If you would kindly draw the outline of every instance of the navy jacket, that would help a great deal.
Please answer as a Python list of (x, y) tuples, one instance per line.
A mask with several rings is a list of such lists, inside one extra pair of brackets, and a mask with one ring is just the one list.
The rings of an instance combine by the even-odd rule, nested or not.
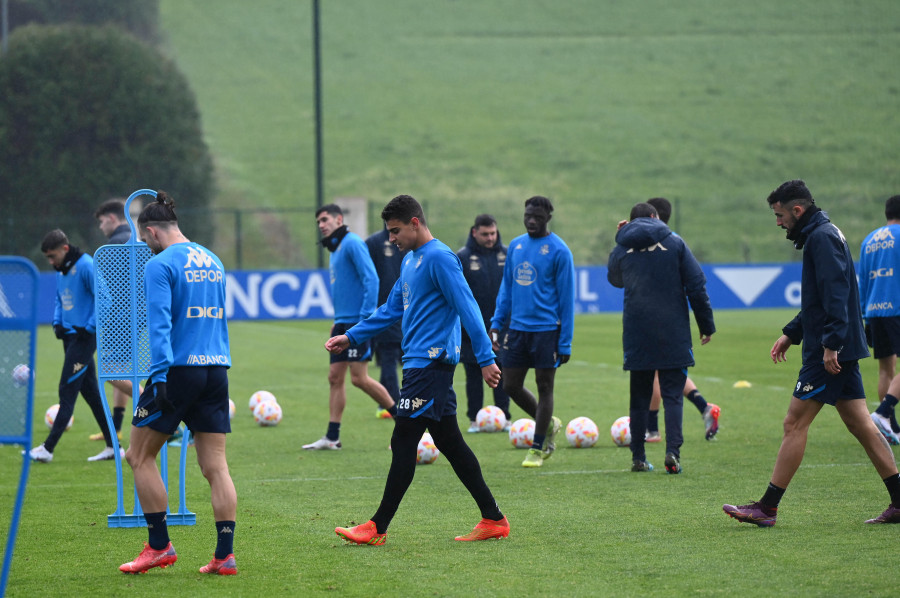
[(130, 240), (131, 234), (130, 226), (126, 223), (118, 226), (113, 232), (113, 233), (108, 239), (108, 244), (125, 244)]
[[(504, 268), (506, 263), (507, 247), (502, 244), (499, 231), (496, 244), (491, 248), (486, 248), (479, 245), (470, 231), (466, 245), (456, 253), (462, 264), (464, 276), (480, 309), (485, 326), (486, 331), (490, 329), (491, 319), (494, 315), (497, 297), (503, 277)], [(470, 340), (464, 328), (462, 334), (461, 361), (465, 363), (475, 363), (475, 357), (472, 351)]]
[(852, 255), (843, 234), (829, 219), (826, 213), (820, 211), (812, 215), (794, 245), (803, 250), (801, 305), (801, 311), (782, 331), (794, 344), (802, 344), (802, 360), (804, 365), (824, 362), (824, 347), (839, 351), (839, 361), (849, 361), (861, 359), (869, 356), (861, 317), (857, 281)]
[[(402, 252), (389, 241), (389, 233), (384, 227), (382, 230), (369, 236), (365, 241), (379, 279), (378, 306), (382, 305), (386, 300), (394, 284), (400, 275), (403, 258), (408, 252)], [(400, 344), (402, 336), (400, 321), (398, 322), (374, 338), (376, 343), (391, 343)]]
[(615, 287), (624, 288), (623, 332), (624, 370), (637, 370), (678, 369), (694, 365), (688, 305), (688, 299), (701, 334), (710, 335), (715, 332), (713, 314), (706, 288), (706, 279), (699, 264), (682, 238), (675, 234), (659, 219), (637, 218), (620, 229), (616, 236), (617, 247), (610, 254), (608, 265), (608, 280)]

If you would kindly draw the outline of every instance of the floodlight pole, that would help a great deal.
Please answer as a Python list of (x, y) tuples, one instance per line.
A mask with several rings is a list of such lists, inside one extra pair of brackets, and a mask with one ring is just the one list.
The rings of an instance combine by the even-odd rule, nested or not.
[[(322, 146), (321, 86), (321, 68), (319, 0), (312, 0), (313, 19), (312, 17), (313, 33), (314, 77), (314, 107), (315, 129), (315, 157), (316, 207), (317, 211), (323, 204), (323, 171)], [(324, 268), (323, 246), (317, 243), (318, 268)]]
[(8, 39), (8, 0), (2, 0), (2, 6), (0, 6), (0, 21), (3, 21), (0, 25), (0, 55), (6, 55), (8, 44), (7, 37)]

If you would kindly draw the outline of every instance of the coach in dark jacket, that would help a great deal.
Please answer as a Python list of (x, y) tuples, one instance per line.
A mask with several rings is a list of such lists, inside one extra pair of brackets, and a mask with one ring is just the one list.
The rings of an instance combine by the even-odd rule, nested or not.
[[(495, 218), (488, 214), (481, 214), (476, 218), (465, 246), (456, 253), (462, 264), (464, 276), (481, 311), (486, 331), (490, 330), (493, 315), (506, 261), (507, 247), (502, 244)], [(470, 422), (469, 432), (477, 432), (478, 428), (474, 424), (478, 412), (483, 406), (483, 378), (472, 348), (469, 336), (463, 328), (460, 358), (466, 374), (467, 412)], [(508, 423), (511, 417), (509, 409), (510, 398), (502, 388), (502, 384), (493, 390), (495, 405), (504, 411)], [(497, 363), (502, 369), (502, 359), (498, 356)]]
[(706, 288), (706, 279), (698, 263), (682, 238), (674, 234), (657, 216), (655, 208), (645, 203), (639, 203), (632, 209), (630, 222), (621, 224), (616, 237), (617, 246), (610, 255), (608, 263), (608, 280), (614, 286), (624, 289), (623, 331), (624, 369), (631, 372), (631, 393), (630, 406), (633, 471), (647, 471), (653, 468), (645, 461), (644, 440), (655, 371), (658, 371), (665, 412), (666, 446), (666, 468), (669, 473), (681, 473), (680, 448), (682, 441), (682, 392), (685, 383), (687, 367), (694, 365), (688, 305), (689, 299), (699, 328), (702, 344), (706, 344), (715, 330), (712, 310)]

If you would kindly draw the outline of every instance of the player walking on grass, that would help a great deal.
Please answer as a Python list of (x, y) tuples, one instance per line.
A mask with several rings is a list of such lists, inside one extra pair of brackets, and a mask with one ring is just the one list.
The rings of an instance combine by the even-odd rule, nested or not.
[[(519, 407), (536, 420), (534, 440), (523, 462), (523, 467), (540, 467), (554, 452), (556, 435), (561, 427), (561, 420), (554, 416), (554, 386), (556, 369), (570, 360), (574, 327), (574, 269), (572, 253), (561, 238), (547, 229), (554, 207), (548, 197), (534, 196), (525, 201), (524, 224), (527, 233), (511, 240), (490, 331), (495, 353), (503, 350), (504, 389)], [(529, 368), (534, 368), (538, 399), (523, 385)], [(508, 321), (510, 326), (501, 339), (500, 332)]]
[(834, 406), (847, 428), (860, 442), (888, 490), (891, 503), (882, 514), (865, 523), (900, 523), (900, 476), (889, 446), (869, 416), (857, 360), (868, 356), (859, 308), (860, 303), (853, 259), (843, 234), (815, 204), (812, 195), (802, 180), (792, 180), (782, 184), (769, 195), (767, 200), (776, 218), (776, 224), (784, 229), (796, 248), (803, 251), (801, 303), (800, 313), (786, 325), (769, 354), (775, 363), (786, 361), (786, 353), (790, 346), (802, 343), (802, 365), (784, 423), (784, 434), (768, 488), (759, 501), (739, 506), (724, 504), (722, 510), (735, 519), (762, 527), (775, 526), (779, 502), (803, 459), (809, 427), (825, 404)]
[(866, 237), (861, 246), (859, 286), (861, 310), (871, 329), (873, 352), (879, 367), (878, 390), (881, 403), (871, 416), (879, 430), (892, 445), (900, 444), (895, 408), (900, 397), (900, 376), (896, 375), (896, 361), (900, 351), (900, 243), (900, 194), (887, 199), (885, 206), (886, 225), (875, 230)]
[(155, 460), (162, 447), (183, 420), (194, 437), (198, 463), (210, 487), (217, 542), (213, 559), (198, 570), (202, 573), (229, 575), (237, 574), (233, 550), (237, 497), (226, 459), (226, 433), (230, 432), (227, 370), (231, 365), (227, 324), (225, 318), (225, 272), (222, 263), (212, 252), (186, 238), (180, 230), (172, 200), (160, 190), (155, 201), (144, 208), (138, 219), (139, 234), (154, 254), (145, 266), (145, 287), (151, 360), (150, 375), (134, 411), (127, 460), (133, 471), (135, 486), (148, 528), (149, 541), (136, 559), (118, 567), (124, 573), (143, 573), (154, 567), (164, 568), (176, 562), (177, 556), (169, 538), (166, 520), (168, 496)]
[(52, 323), (55, 336), (62, 341), (65, 354), (58, 390), (59, 408), (55, 421), (45, 441), (28, 452), (32, 460), (48, 463), (52, 461), (54, 451), (72, 415), (79, 391), (88, 404), (100, 428), (106, 447), (97, 455), (89, 457), (88, 461), (114, 460), (115, 456), (111, 435), (106, 423), (93, 355), (96, 349), (96, 334), (93, 259), (71, 244), (63, 231), (56, 229), (46, 234), (42, 242), (41, 249), (50, 264), (57, 271), (55, 305)]
[[(321, 243), (331, 253), (329, 266), (335, 319), (331, 332), (332, 336), (340, 335), (354, 324), (370, 315), (377, 306), (379, 279), (365, 242), (343, 224), (343, 213), (340, 207), (334, 204), (329, 204), (316, 210), (316, 220), (322, 237)], [(301, 448), (308, 450), (337, 450), (341, 448), (340, 435), (340, 426), (346, 403), (345, 378), (349, 368), (352, 384), (366, 393), (382, 408), (378, 416), (389, 418), (395, 411), (394, 401), (383, 385), (368, 375), (368, 363), (372, 355), (371, 343), (367, 342), (344, 353), (331, 355), (328, 375), (329, 389), (329, 420), (326, 436)]]
[[(719, 426), (720, 406), (707, 402), (700, 393), (692, 379), (688, 376), (682, 393), (684, 398), (688, 400), (698, 409), (704, 422), (706, 440), (711, 440), (718, 434)], [(661, 438), (658, 425), (658, 415), (662, 397), (657, 375), (654, 381), (654, 385), (649, 414), (647, 435), (646, 442), (659, 442)], [(672, 211), (672, 205), (666, 198), (656, 197), (646, 201), (657, 210), (658, 217), (664, 224), (668, 224)]]
[(630, 413), (632, 472), (652, 471), (653, 467), (647, 462), (645, 450), (645, 434), (654, 381), (657, 375), (665, 409), (666, 445), (665, 467), (668, 474), (682, 473), (681, 461), (683, 402), (682, 397), (687, 375), (687, 368), (694, 365), (688, 301), (696, 319), (702, 345), (707, 344), (716, 330), (703, 272), (686, 243), (658, 218), (655, 208), (647, 203), (638, 203), (631, 209), (630, 222), (620, 222), (615, 247), (608, 259), (608, 280), (613, 286), (624, 289), (623, 329), (624, 369), (630, 371)]
[(452, 387), (453, 373), (459, 358), (461, 336), (460, 319), (471, 337), (484, 379), (492, 389), (500, 382), (500, 376), (478, 307), (463, 276), (459, 259), (446, 245), (434, 238), (427, 226), (421, 206), (412, 196), (401, 195), (392, 199), (382, 212), (391, 240), (401, 251), (410, 250), (403, 263), (401, 274), (386, 302), (368, 318), (325, 343), (325, 349), (334, 354), (361, 345), (398, 320), (402, 320), (403, 344), (403, 380), (391, 442), (392, 459), (381, 503), (371, 520), (353, 527), (338, 527), (334, 531), (344, 539), (359, 544), (381, 545), (385, 542), (387, 529), (414, 477), (417, 446), (424, 432), (429, 431), (438, 449), (444, 454), (457, 476), (475, 500), (483, 518), (470, 533), (456, 538), (459, 542), (508, 537), (510, 524), (499, 509), (483, 477), (479, 462), (463, 438), (457, 422), (455, 394)]

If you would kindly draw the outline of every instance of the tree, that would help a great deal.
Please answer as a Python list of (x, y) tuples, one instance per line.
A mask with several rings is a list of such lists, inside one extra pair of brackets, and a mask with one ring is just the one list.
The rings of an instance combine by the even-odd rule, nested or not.
[[(24, 26), (10, 36), (8, 53), (0, 62), (0, 211), (7, 222), (0, 222), (0, 251), (33, 256), (44, 232), (58, 226), (89, 250), (105, 241), (96, 230), (93, 212), (99, 203), (111, 197), (122, 197), (139, 188), (164, 189), (174, 197), (179, 208), (204, 209), (212, 193), (212, 161), (202, 137), (201, 125), (195, 99), (186, 80), (171, 60), (116, 27), (60, 26)], [(185, 223), (186, 234), (196, 228), (198, 241), (210, 243), (212, 234), (194, 218)]]
[(10, 30), (29, 23), (54, 24), (77, 24), (92, 25), (115, 24), (148, 43), (158, 42), (159, 0), (11, 0), (9, 4)]

